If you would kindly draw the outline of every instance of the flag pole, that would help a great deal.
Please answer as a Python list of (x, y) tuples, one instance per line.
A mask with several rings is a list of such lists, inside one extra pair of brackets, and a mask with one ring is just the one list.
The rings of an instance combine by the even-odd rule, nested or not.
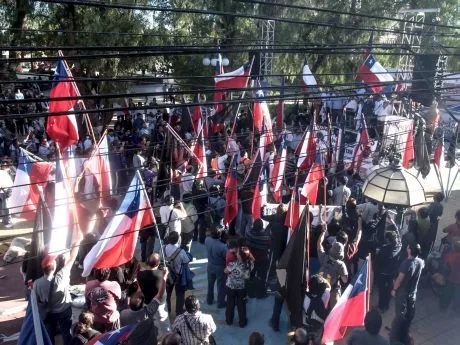
[(20, 148), (23, 152), (29, 155), (35, 159), (40, 162), (44, 162), (44, 160), (38, 156), (23, 148)]
[(371, 259), (371, 255), (369, 252), (368, 259), (368, 269), (369, 271), (367, 277), (368, 290), (367, 299), (367, 311), (371, 310), (370, 309), (371, 287), (371, 273), (372, 267), (371, 263), (372, 263)]
[(160, 249), (164, 264), (166, 261), (166, 257), (164, 251), (163, 245), (156, 222), (155, 217), (151, 203), (147, 193), (146, 192), (146, 188), (143, 180), (139, 170), (136, 170), (136, 175), (140, 181), (141, 184), (144, 192), (147, 203), (148, 209), (152, 217), (153, 222), (153, 226), (155, 230), (159, 240), (160, 244)]
[[(63, 63), (71, 80), (70, 81), (74, 88), (77, 94), (77, 98), (78, 97), (82, 98), (78, 87), (76, 83), (69, 67), (64, 57), (64, 55), (61, 50), (58, 50), (58, 56), (59, 56), (63, 58)], [(95, 135), (93, 129), (88, 113), (84, 113), (83, 115), (86, 122), (88, 132), (90, 133), (93, 139), (93, 142), (96, 143)], [(79, 100), (79, 103), (81, 103), (83, 110), (87, 110), (83, 100)]]
[[(249, 69), (249, 74), (246, 83), (245, 87), (240, 98), (240, 100), (242, 100), (244, 98), (249, 81), (251, 77), (251, 75), (253, 64), (255, 57), (256, 56), (253, 56), (251, 61)], [(233, 136), (235, 129), (236, 125), (236, 121), (238, 117), (238, 113), (241, 106), (241, 101), (238, 104), (235, 114), (232, 127), (231, 136)]]

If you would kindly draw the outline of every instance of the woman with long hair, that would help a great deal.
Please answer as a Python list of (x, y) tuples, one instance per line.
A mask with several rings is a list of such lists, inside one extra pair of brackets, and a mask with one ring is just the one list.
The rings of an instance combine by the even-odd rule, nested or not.
[(94, 314), (89, 311), (83, 311), (79, 316), (78, 322), (74, 325), (73, 332), (73, 337), (70, 345), (79, 345), (84, 344), (97, 335), (100, 334), (97, 330), (93, 329), (94, 318)]
[(236, 304), (238, 312), (239, 320), (239, 324), (242, 328), (247, 325), (246, 308), (246, 304), (245, 300), (247, 295), (246, 282), (249, 278), (251, 272), (254, 267), (254, 258), (247, 247), (239, 247), (237, 253), (237, 260), (229, 263), (224, 271), (228, 275), (226, 284), (227, 288), (226, 321), (228, 325), (233, 325), (234, 309)]

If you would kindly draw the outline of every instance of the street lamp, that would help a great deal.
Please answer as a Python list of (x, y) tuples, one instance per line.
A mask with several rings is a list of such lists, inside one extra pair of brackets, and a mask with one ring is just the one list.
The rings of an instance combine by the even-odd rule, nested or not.
[(228, 58), (226, 57), (222, 58), (221, 54), (218, 53), (215, 57), (209, 58), (211, 57), (206, 56), (203, 58), (202, 63), (205, 67), (206, 66), (212, 65), (213, 67), (217, 66), (218, 62), (220, 61), (222, 66), (228, 66), (229, 64), (230, 63)]

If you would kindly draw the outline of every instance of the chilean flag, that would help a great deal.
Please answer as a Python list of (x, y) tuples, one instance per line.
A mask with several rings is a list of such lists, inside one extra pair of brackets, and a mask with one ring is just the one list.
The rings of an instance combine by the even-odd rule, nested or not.
[(148, 199), (141, 180), (138, 173), (136, 173), (120, 206), (118, 211), (107, 226), (102, 235), (100, 240), (95, 244), (84, 260), (84, 270), (82, 274), (85, 277), (89, 275), (93, 268), (108, 268), (120, 266), (131, 260), (134, 254), (135, 249), (138, 237), (138, 231), (145, 227), (154, 223), (154, 219), (152, 213), (149, 209)]
[(114, 345), (123, 344), (131, 332), (135, 328), (136, 324), (131, 324), (133, 325), (128, 325), (114, 331), (109, 332), (100, 334), (89, 340), (86, 344), (89, 345)]
[(307, 92), (309, 87), (313, 87), (317, 85), (317, 82), (308, 65), (306, 60), (305, 58), (301, 73), (302, 75), (302, 91)]
[(10, 202), (11, 213), (18, 217), (30, 220), (34, 220), (37, 207), (40, 196), (40, 188), (43, 188), (47, 184), (49, 176), (53, 167), (51, 163), (37, 160), (30, 155), (22, 147), (20, 150), (18, 164), (12, 190), (12, 194), (9, 200)]
[(234, 155), (231, 162), (225, 183), (225, 195), (226, 203), (224, 213), (224, 224), (227, 225), (231, 223), (238, 213), (238, 192), (237, 169), (238, 165), (239, 157), (238, 155)]
[[(266, 101), (257, 101), (254, 103), (253, 116), (254, 126), (258, 131), (261, 135), (261, 139), (263, 136), (263, 147), (265, 147), (273, 142), (273, 131), (271, 119), (268, 107)], [(261, 98), (264, 96), (263, 91), (259, 91), (255, 94), (257, 98)], [(264, 151), (261, 158), (264, 158)]]
[(275, 199), (278, 203), (281, 202), (281, 189), (283, 182), (286, 163), (287, 151), (287, 143), (285, 139), (285, 135), (281, 135), (281, 140), (278, 151), (275, 157), (273, 170), (271, 178), (271, 181), (274, 188), (273, 193)]
[(214, 81), (215, 79), (215, 88), (217, 89), (236, 88), (234, 89), (241, 88), (246, 88), (249, 77), (250, 71), (249, 72), (250, 64), (246, 64), (235, 70), (227, 73), (223, 73), (215, 76)]
[(307, 199), (308, 199), (311, 205), (315, 205), (317, 200), (319, 184), (320, 180), (325, 177), (323, 161), (322, 160), (322, 152), (317, 152), (316, 159), (314, 163), (311, 167), (301, 191), (301, 195)]
[(351, 283), (345, 290), (325, 321), (324, 326), (324, 330), (322, 340), (322, 344), (335, 341), (343, 338), (347, 327), (352, 326), (363, 326), (365, 315), (369, 307), (367, 304), (367, 294), (369, 286), (369, 281), (368, 277), (370, 268), (368, 259), (363, 264)]
[(376, 61), (372, 54), (370, 54), (362, 65), (358, 69), (357, 79), (359, 79), (366, 83), (373, 92), (376, 93), (380, 92), (386, 86), (381, 84), (395, 81), (394, 79), (380, 63)]
[(112, 186), (111, 171), (109, 159), (109, 151), (107, 139), (105, 134), (100, 141), (98, 145), (94, 150), (93, 154), (85, 165), (88, 169), (90, 173), (94, 175), (97, 181), (100, 191), (101, 197), (111, 195)]
[(351, 167), (355, 169), (355, 171), (359, 171), (362, 163), (364, 150), (369, 146), (369, 137), (365, 117), (364, 113), (361, 113), (361, 118), (359, 122), (357, 130), (358, 134), (356, 141), (356, 145), (354, 149)]
[(76, 97), (80, 95), (76, 85), (73, 81), (73, 78), (65, 62), (61, 60), (57, 63), (55, 73), (53, 79), (53, 85), (50, 94), (49, 111), (52, 115), (48, 116), (46, 132), (51, 138), (59, 144), (61, 150), (65, 150), (70, 145), (76, 143), (79, 139), (77, 123), (75, 114), (65, 114), (74, 110), (77, 100), (53, 100), (54, 98), (65, 97)]
[(298, 145), (295, 152), (298, 157), (297, 164), (297, 168), (302, 169), (309, 169), (313, 163), (315, 159), (316, 152), (315, 131), (316, 126), (313, 121), (310, 124), (309, 128), (307, 128), (303, 136), (303, 138)]

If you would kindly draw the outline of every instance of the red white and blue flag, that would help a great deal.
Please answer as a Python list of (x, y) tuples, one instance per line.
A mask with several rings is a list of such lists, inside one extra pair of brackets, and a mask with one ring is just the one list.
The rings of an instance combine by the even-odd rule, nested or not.
[(105, 196), (111, 196), (112, 185), (111, 172), (109, 157), (109, 149), (106, 134), (101, 139), (97, 147), (94, 149), (93, 154), (85, 165), (89, 171), (96, 179), (98, 185), (101, 198)]
[(56, 159), (55, 180), (55, 198), (53, 210), (51, 237), (48, 247), (49, 253), (54, 253), (68, 249), (69, 229), (73, 228), (72, 216), (74, 211), (75, 204), (73, 196), (73, 192), (70, 187), (62, 157), (59, 153), (59, 144), (58, 147)]
[(93, 247), (84, 260), (84, 267), (83, 276), (88, 276), (93, 268), (108, 268), (120, 266), (131, 260), (134, 254), (135, 249), (138, 237), (139, 230), (154, 223), (154, 218), (148, 203), (148, 198), (138, 172), (136, 173), (120, 206), (118, 211), (107, 226), (98, 242)]
[(225, 183), (225, 195), (226, 203), (224, 213), (224, 224), (227, 225), (231, 223), (236, 217), (238, 213), (238, 192), (237, 169), (239, 161), (239, 155), (234, 155), (231, 162)]
[(12, 194), (9, 200), (10, 202), (10, 212), (17, 217), (31, 220), (35, 219), (36, 210), (40, 197), (40, 189), (44, 187), (47, 184), (49, 176), (53, 167), (51, 163), (37, 160), (21, 148), (14, 182), (12, 189)]
[(315, 205), (317, 200), (319, 186), (319, 182), (325, 177), (324, 166), (321, 152), (318, 152), (315, 161), (311, 167), (301, 191), (301, 195), (308, 200), (311, 205)]
[(17, 344), (20, 345), (51, 345), (52, 343), (44, 323), (41, 319), (38, 307), (36, 294), (34, 290), (32, 290), (24, 319), (22, 325), (20, 332), (19, 337)]
[(354, 149), (351, 167), (355, 169), (356, 172), (360, 170), (363, 159), (363, 153), (366, 148), (369, 147), (370, 142), (364, 113), (361, 113), (361, 118), (359, 119), (357, 131), (358, 135), (356, 139), (356, 145)]
[(302, 67), (302, 91), (307, 92), (309, 88), (314, 87), (316, 87), (317, 83), (317, 82), (310, 68), (307, 63), (306, 58)]
[(364, 325), (364, 319), (369, 307), (367, 301), (367, 295), (369, 287), (369, 279), (368, 279), (370, 272), (369, 262), (367, 259), (363, 264), (351, 283), (345, 290), (325, 321), (324, 326), (324, 330), (322, 340), (322, 344), (342, 339), (346, 332), (347, 327)]
[[(261, 151), (263, 160), (266, 151), (265, 148), (269, 145), (274, 142), (273, 136), (273, 132), (272, 123), (267, 103), (263, 100), (258, 101), (254, 102), (253, 116), (254, 127), (261, 135), (261, 142), (260, 147), (265, 149)], [(259, 90), (256, 94), (256, 98), (264, 98), (264, 92)]]
[(289, 227), (288, 240), (296, 228), (300, 220), (300, 204), (298, 196), (298, 190), (296, 185), (292, 191), (291, 198), (288, 209), (285, 219), (284, 226)]
[(275, 199), (278, 203), (281, 202), (281, 195), (285, 169), (286, 164), (287, 150), (287, 143), (285, 139), (285, 135), (282, 135), (280, 144), (277, 152), (275, 157), (273, 169), (271, 178), (271, 182), (273, 186), (273, 195)]
[(250, 73), (250, 64), (246, 64), (235, 70), (227, 73), (223, 73), (215, 76), (214, 81), (215, 79), (215, 89), (223, 89), (232, 88), (236, 89), (241, 88), (245, 88), (248, 82)]
[(114, 331), (109, 332), (100, 334), (89, 340), (86, 344), (89, 345), (114, 345), (123, 344), (128, 337), (131, 332), (135, 328), (136, 324), (131, 324), (133, 325), (128, 325)]
[(297, 164), (297, 169), (309, 169), (313, 163), (316, 157), (316, 148), (315, 135), (316, 127), (313, 120), (309, 126), (306, 130), (301, 141), (298, 144), (295, 152), (298, 157)]
[(62, 60), (57, 63), (52, 86), (50, 93), (49, 111), (52, 115), (48, 116), (47, 123), (46, 132), (55, 142), (59, 143), (60, 149), (64, 150), (69, 146), (75, 143), (79, 140), (78, 130), (76, 118), (74, 114), (66, 114), (69, 112), (73, 111), (78, 102), (77, 100), (54, 100), (55, 98), (66, 97), (76, 97), (80, 96), (79, 92), (69, 69), (65, 61)]
[(393, 82), (395, 80), (393, 78), (381, 64), (376, 60), (372, 54), (370, 54), (362, 65), (358, 69), (357, 79), (361, 80), (368, 85), (368, 86), (374, 93), (378, 93), (385, 87), (385, 83)]
[(402, 153), (402, 166), (407, 169), (408, 169), (415, 158), (414, 143), (413, 128), (413, 120), (411, 124), (412, 125), (410, 125), (406, 135), (408, 135), (406, 137), (405, 144), (403, 140), (403, 145), (404, 149)]

